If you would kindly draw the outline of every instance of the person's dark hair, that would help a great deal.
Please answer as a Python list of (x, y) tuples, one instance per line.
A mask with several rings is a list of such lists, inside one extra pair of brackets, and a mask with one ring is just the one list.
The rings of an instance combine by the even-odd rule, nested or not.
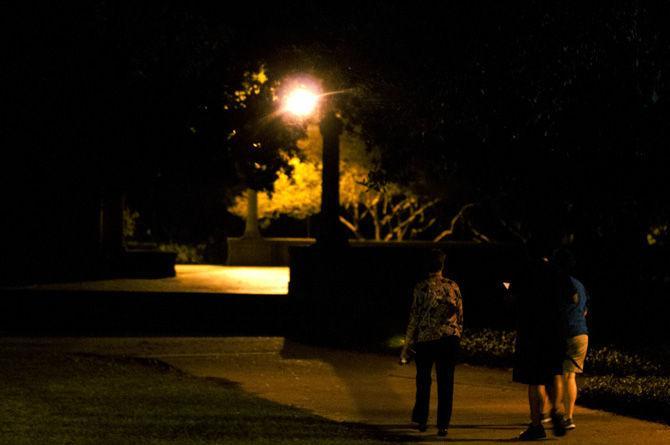
[(443, 269), (446, 257), (446, 254), (442, 250), (438, 249), (432, 249), (429, 253), (426, 264), (427, 270), (430, 273), (440, 272)]

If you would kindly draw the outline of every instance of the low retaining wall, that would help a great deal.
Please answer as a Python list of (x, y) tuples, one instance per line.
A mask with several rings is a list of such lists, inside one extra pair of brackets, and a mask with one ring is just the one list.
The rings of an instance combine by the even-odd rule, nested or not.
[(428, 250), (439, 247), (447, 254), (446, 275), (459, 283), (463, 296), (466, 327), (512, 327), (512, 318), (504, 303), (502, 282), (511, 276), (514, 268), (521, 261), (521, 252), (513, 246), (493, 244), (412, 242), (408, 243), (385, 243), (361, 242), (336, 252), (325, 252), (316, 247), (295, 247), (291, 249), (290, 278), (289, 291), (294, 322), (291, 334), (304, 340), (354, 345), (363, 345), (383, 342), (404, 331), (411, 302), (413, 285), (425, 276), (424, 265)]
[(289, 249), (293, 247), (302, 246), (309, 246), (315, 243), (314, 238), (241, 238), (228, 238), (228, 255), (226, 264), (233, 266), (289, 266), (290, 262), (289, 255)]
[(176, 253), (160, 251), (156, 249), (147, 249), (143, 250), (126, 250), (121, 256), (114, 272), (114, 276), (118, 277), (141, 278), (161, 278), (174, 277), (176, 274), (175, 269)]

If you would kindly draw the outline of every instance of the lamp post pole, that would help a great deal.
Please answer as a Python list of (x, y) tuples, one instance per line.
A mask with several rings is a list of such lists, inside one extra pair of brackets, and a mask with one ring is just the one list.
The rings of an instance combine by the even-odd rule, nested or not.
[(346, 243), (339, 219), (339, 138), (343, 130), (343, 124), (333, 111), (327, 111), (320, 123), (320, 129), (323, 140), (323, 157), (321, 215), (321, 227), (317, 239), (317, 245), (326, 248), (333, 248), (342, 246)]
[[(323, 141), (323, 153), (321, 210), (320, 229), (317, 235), (317, 245), (328, 250), (346, 245), (346, 240), (339, 221), (339, 139), (343, 129), (343, 124), (332, 109), (326, 105), (326, 110), (320, 122), (320, 130)], [(317, 94), (306, 85), (300, 85), (285, 96), (284, 111), (300, 118), (305, 118), (316, 110), (319, 99), (322, 95)]]

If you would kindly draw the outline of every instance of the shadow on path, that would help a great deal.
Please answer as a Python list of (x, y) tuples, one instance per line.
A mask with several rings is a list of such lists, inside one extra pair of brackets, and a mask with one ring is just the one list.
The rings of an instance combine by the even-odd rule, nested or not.
[[(367, 423), (375, 424), (386, 419), (407, 417), (409, 422), (410, 411), (413, 401), (398, 392), (391, 380), (401, 379), (406, 377), (396, 375), (399, 367), (393, 357), (379, 354), (367, 354), (330, 348), (306, 346), (286, 339), (280, 354), (282, 358), (288, 360), (314, 360), (327, 365), (332, 371), (335, 377), (334, 386), (321, 388), (324, 392), (321, 396), (328, 397), (343, 398), (341, 415), (346, 415), (348, 411), (354, 410), (349, 414)], [(412, 373), (412, 380), (407, 382), (408, 385), (414, 385)], [(382, 425), (385, 430), (387, 425)], [(344, 405), (348, 402), (349, 407)]]

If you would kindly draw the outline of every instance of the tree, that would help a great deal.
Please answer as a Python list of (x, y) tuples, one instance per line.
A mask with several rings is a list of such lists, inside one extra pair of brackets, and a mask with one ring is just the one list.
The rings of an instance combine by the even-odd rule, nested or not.
[[(353, 236), (359, 239), (390, 240), (402, 240), (420, 235), (435, 223), (435, 218), (429, 216), (429, 210), (438, 203), (439, 199), (426, 199), (416, 194), (406, 187), (391, 183), (376, 188), (368, 183), (368, 176), (376, 161), (377, 153), (367, 148), (361, 139), (354, 131), (344, 132), (341, 138), (340, 193), (342, 208), (340, 220)], [(267, 222), (281, 215), (304, 219), (319, 212), (321, 196), (321, 163), (322, 141), (316, 124), (307, 127), (307, 136), (297, 142), (300, 149), (299, 156), (284, 154), (290, 167), (290, 171), (280, 170), (271, 190), (258, 195), (259, 217)], [(236, 216), (244, 217), (248, 211), (246, 199), (239, 195), (229, 209)]]
[[(383, 42), (385, 34), (369, 42), (369, 53), (386, 68), (375, 71), (374, 87), (366, 90), (376, 111), (359, 114), (369, 137), (383, 150), (376, 179), (396, 181), (423, 175), (432, 183), (431, 190), (449, 189), (451, 198), (488, 209), (491, 217), (509, 229), (508, 239), (544, 236), (556, 242), (569, 235), (579, 243), (590, 244), (595, 240), (642, 245), (652, 225), (659, 226), (670, 219), (670, 208), (667, 204), (668, 182), (659, 166), (667, 164), (668, 129), (660, 123), (669, 116), (667, 77), (670, 34), (659, 19), (668, 13), (667, 5), (644, 6), (637, 4), (553, 8), (542, 2), (530, 2), (523, 5), (488, 5), (485, 9), (455, 6), (440, 18), (441, 30), (434, 30), (437, 21), (423, 14), (414, 23), (426, 31), (408, 34), (407, 47), (420, 48), (424, 42), (428, 51), (408, 55), (406, 64), (422, 67), (418, 75), (406, 76)], [(428, 37), (445, 49), (438, 54), (429, 54)]]
[(258, 191), (266, 190), (271, 191), (278, 171), (291, 172), (287, 160), (297, 150), (296, 141), (303, 133), (301, 126), (284, 121), (277, 113), (279, 106), (278, 88), (280, 83), (278, 80), (269, 80), (265, 67), (261, 66), (256, 72), (246, 72), (241, 87), (229, 94), (225, 107), (229, 131), (223, 147), (232, 151), (242, 184), (246, 187)]
[[(369, 147), (376, 147), (379, 155), (366, 180), (374, 191), (396, 183), (418, 195), (440, 198), (450, 218), (458, 214), (451, 234), (470, 226), (490, 240), (525, 239), (550, 231), (592, 250), (613, 245), (622, 253), (649, 247), (649, 233), (662, 244), (655, 232), (670, 222), (670, 183), (667, 179), (670, 103), (670, 32), (664, 20), (670, 12), (668, 3), (583, 4), (558, 6), (535, 0), (516, 4), (445, 2), (420, 8), (411, 3), (367, 2), (328, 4), (309, 2), (255, 6), (225, 2), (187, 5), (128, 3), (95, 0), (83, 8), (62, 3), (6, 13), (18, 50), (7, 55), (2, 102), (9, 107), (5, 133), (11, 140), (16, 160), (9, 160), (6, 190), (16, 190), (16, 184), (46, 184), (23, 197), (9, 192), (12, 207), (23, 209), (26, 202), (38, 202), (15, 227), (20, 239), (42, 236), (33, 246), (53, 244), (63, 231), (37, 222), (61, 213), (63, 226), (71, 219), (67, 211), (59, 211), (50, 195), (72, 196), (72, 206), (87, 222), (99, 203), (98, 190), (121, 188), (138, 194), (157, 186), (162, 206), (155, 221), (165, 221), (168, 210), (180, 214), (173, 226), (182, 229), (190, 219), (193, 235), (203, 231), (199, 222), (215, 220), (201, 217), (194, 209), (228, 204), (251, 176), (259, 188), (269, 187), (292, 157), (257, 162), (267, 170), (254, 171), (253, 153), (226, 138), (243, 120), (241, 110), (224, 110), (243, 73), (257, 70), (256, 61), (265, 60), (276, 78), (293, 70), (310, 70), (351, 94), (333, 97)], [(71, 231), (71, 239), (78, 240), (84, 228)], [(34, 251), (17, 244), (15, 252)]]

